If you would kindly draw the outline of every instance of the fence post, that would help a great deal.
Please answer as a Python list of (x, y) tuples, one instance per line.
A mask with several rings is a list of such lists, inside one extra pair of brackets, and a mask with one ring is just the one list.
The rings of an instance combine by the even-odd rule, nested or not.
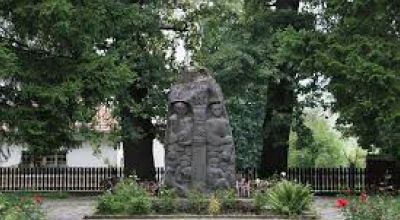
[(349, 169), (349, 186), (352, 192), (354, 192), (355, 188), (355, 174), (356, 176), (355, 169), (355, 165), (352, 163), (351, 162)]

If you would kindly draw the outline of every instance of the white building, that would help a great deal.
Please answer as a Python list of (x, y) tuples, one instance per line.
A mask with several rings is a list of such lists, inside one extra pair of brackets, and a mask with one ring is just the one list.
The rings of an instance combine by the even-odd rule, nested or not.
[[(123, 167), (124, 163), (123, 150), (123, 143), (113, 143), (105, 139), (99, 143), (101, 144), (95, 144), (88, 141), (83, 143), (80, 147), (66, 150), (60, 150), (58, 154), (35, 157), (29, 154), (25, 147), (12, 145), (10, 146), (0, 142), (0, 167), (16, 167), (20, 166), (31, 167), (37, 166), (54, 167)], [(98, 107), (98, 113), (95, 120), (94, 129), (107, 133), (116, 122), (111, 117), (111, 110), (106, 108), (105, 106)], [(158, 140), (154, 140), (153, 145), (153, 154), (155, 167), (164, 167), (164, 149), (162, 144)], [(76, 125), (78, 128), (83, 125)]]
[[(2, 147), (3, 152), (0, 156), (0, 167), (11, 167), (40, 165), (50, 167), (110, 167), (108, 166), (117, 167), (123, 167), (124, 162), (123, 151), (123, 146), (121, 142), (116, 148), (113, 143), (108, 143), (104, 140), (98, 147), (88, 142), (83, 143), (81, 147), (72, 149), (53, 155), (47, 155), (44, 157), (33, 158), (29, 155), (28, 155), (23, 146), (8, 146), (3, 144)], [(158, 140), (154, 140), (153, 145), (153, 155), (155, 167), (164, 167), (164, 147)]]
[(94, 145), (88, 142), (84, 142), (81, 147), (60, 152), (53, 155), (48, 155), (41, 157), (36, 157), (34, 158), (25, 151), (25, 148), (21, 146), (9, 146), (3, 145), (2, 148), (5, 155), (2, 156), (0, 160), (0, 167), (34, 166), (39, 165), (50, 167), (109, 167), (107, 166), (119, 167), (123, 166), (123, 152), (122, 145), (115, 148), (110, 144), (106, 142), (101, 143), (99, 147), (94, 147)]

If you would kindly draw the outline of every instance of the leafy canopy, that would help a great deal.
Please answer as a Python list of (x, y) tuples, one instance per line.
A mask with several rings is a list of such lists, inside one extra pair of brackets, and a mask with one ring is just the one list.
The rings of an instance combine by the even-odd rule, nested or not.
[[(156, 102), (154, 97), (159, 97), (164, 85), (160, 78), (167, 74), (164, 51), (160, 48), (165, 48), (166, 43), (160, 29), (161, 20), (157, 8), (151, 3), (141, 4), (137, 1), (120, 0), (116, 1), (97, 0), (91, 1), (59, 0), (21, 1), (4, 0), (0, 2), (0, 91), (0, 124), (4, 126), (0, 131), (2, 141), (24, 143), (33, 151), (39, 153), (78, 145), (82, 139), (82, 134), (93, 130), (91, 123), (97, 107), (101, 104), (113, 107), (118, 115), (122, 106), (143, 115), (146, 111), (148, 115), (163, 112), (162, 102), (158, 105), (152, 105)], [(142, 99), (135, 102), (127, 95), (134, 88), (149, 89), (148, 95)], [(87, 126), (77, 127), (75, 122), (82, 122)]]
[(318, 30), (305, 32), (295, 32), (288, 30), (287, 34), (293, 36), (288, 43), (284, 44), (286, 53), (301, 58), (301, 70), (305, 72), (322, 74), (330, 80), (327, 89), (336, 97), (332, 107), (334, 111), (340, 113), (339, 122), (346, 134), (358, 136), (360, 145), (368, 149), (376, 147), (381, 148), (387, 153), (399, 155), (400, 135), (400, 77), (398, 69), (400, 64), (399, 31), (400, 27), (398, 15), (400, 11), (400, 4), (395, 1), (338, 1), (308, 1), (311, 8), (320, 15)]

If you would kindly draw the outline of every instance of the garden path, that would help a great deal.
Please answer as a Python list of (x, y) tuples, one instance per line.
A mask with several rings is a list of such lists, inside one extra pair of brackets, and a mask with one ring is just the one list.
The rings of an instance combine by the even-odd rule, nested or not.
[(95, 210), (95, 206), (97, 197), (95, 196), (90, 196), (86, 197), (71, 197), (64, 199), (44, 199), (42, 206), (43, 210), (46, 215), (46, 220), (78, 220), (83, 218), (83, 216), (93, 214)]
[(343, 220), (345, 219), (342, 213), (341, 214), (341, 210), (335, 207), (336, 197), (322, 197), (316, 196), (315, 199), (314, 205), (317, 212), (320, 216), (322, 220)]

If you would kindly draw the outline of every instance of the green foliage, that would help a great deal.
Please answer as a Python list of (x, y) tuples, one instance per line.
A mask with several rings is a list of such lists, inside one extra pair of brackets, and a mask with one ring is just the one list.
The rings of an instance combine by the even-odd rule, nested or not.
[[(298, 68), (301, 64), (301, 60), (287, 62), (281, 51), (280, 44), (281, 33), (289, 26), (295, 31), (299, 31), (303, 29), (313, 29), (313, 17), (310, 13), (285, 10), (273, 10), (265, 5), (265, 1), (237, 1), (233, 8), (231, 2), (221, 1), (206, 1), (200, 8), (201, 9), (189, 14), (190, 21), (200, 25), (200, 29), (195, 25), (189, 29), (189, 39), (191, 43), (195, 61), (200, 65), (208, 67), (216, 73), (216, 79), (221, 85), (227, 101), (227, 108), (233, 129), (234, 140), (237, 147), (237, 164), (240, 170), (250, 166), (254, 167), (259, 165), (261, 152), (263, 147), (263, 138), (272, 132), (271, 136), (281, 136), (287, 139), (286, 132), (280, 131), (282, 125), (291, 124), (292, 117), (291, 110), (294, 106), (277, 106), (283, 100), (287, 101), (295, 100), (294, 95), (305, 93), (318, 87), (315, 83), (310, 86), (302, 86), (299, 81), (306, 78), (314, 77), (314, 75), (299, 74)], [(283, 118), (278, 116), (270, 120), (266, 107), (270, 107), (272, 112), (279, 112), (285, 109), (290, 109)], [(277, 88), (275, 92), (267, 90), (274, 90), (280, 82), (288, 82), (284, 89), (290, 90), (287, 94), (293, 96), (282, 98), (283, 94)], [(272, 98), (267, 96), (267, 93), (271, 94)]]
[(312, 11), (320, 15), (318, 30), (309, 32), (296, 32), (290, 31), (284, 34), (293, 37), (283, 40), (289, 42), (281, 44), (288, 60), (294, 58), (302, 61), (301, 71), (311, 74), (321, 74), (330, 80), (327, 89), (334, 95), (335, 100), (332, 106), (334, 111), (340, 113), (338, 122), (342, 125), (342, 129), (345, 133), (359, 137), (359, 143), (364, 149), (381, 148), (386, 153), (399, 155), (400, 144), (399, 131), (400, 125), (399, 116), (400, 108), (398, 99), (400, 91), (399, 62), (400, 54), (398, 33), (400, 29), (397, 15), (400, 11), (399, 3), (392, 1), (364, 1), (360, 0), (348, 1), (321, 1), (309, 0), (311, 9), (320, 8)]
[(248, 167), (255, 167), (259, 164), (262, 147), (262, 132), (264, 103), (253, 89), (249, 89), (247, 95), (243, 98), (235, 97), (231, 97), (226, 100), (226, 106), (229, 113), (230, 124), (232, 127), (232, 131), (234, 139), (236, 156), (236, 164), (239, 169), (243, 170)]
[(361, 200), (358, 198), (354, 198), (350, 199), (349, 204), (343, 208), (344, 216), (345, 214), (346, 219), (351, 220), (389, 220), (400, 219), (400, 198), (389, 196), (372, 196), (365, 200)]
[(269, 208), (267, 204), (268, 200), (267, 199), (266, 192), (258, 192), (254, 195), (253, 202), (254, 200), (254, 205), (256, 209), (258, 212), (262, 212), (268, 210)]
[(200, 10), (195, 10), (187, 16), (191, 21), (201, 24), (201, 33), (194, 26), (191, 30), (188, 40), (193, 44), (194, 58), (199, 65), (208, 67), (216, 73), (215, 77), (220, 84), (224, 93), (230, 120), (232, 126), (237, 158), (237, 166), (241, 169), (251, 166), (257, 166), (262, 146), (262, 122), (264, 102), (263, 101), (265, 84), (267, 80), (273, 73), (273, 68), (269, 68), (268, 59), (264, 59), (265, 51), (265, 47), (270, 46), (256, 45), (250, 45), (253, 40), (250, 36), (251, 27), (244, 21), (242, 5), (239, 0), (232, 6), (231, 1), (212, 1), (213, 5), (204, 3)]
[(298, 215), (309, 209), (311, 205), (313, 200), (313, 196), (309, 188), (305, 186), (292, 182), (284, 180), (275, 185), (267, 192), (258, 194), (255, 198), (255, 203), (256, 207), (263, 209), (270, 209), (281, 214), (291, 215)]
[(304, 119), (304, 124), (311, 132), (311, 141), (308, 142), (306, 146), (299, 145), (299, 139), (304, 137), (299, 137), (298, 133), (292, 131), (289, 140), (289, 144), (290, 148), (289, 153), (289, 166), (296, 167), (333, 167), (348, 166), (352, 163), (358, 167), (365, 167), (365, 162), (366, 152), (360, 148), (354, 138), (346, 138), (338, 131), (333, 128), (333, 122), (329, 122), (329, 120), (324, 117), (320, 111), (314, 111), (305, 112)]
[(151, 201), (149, 196), (145, 189), (141, 188), (135, 180), (125, 178), (118, 183), (115, 189), (115, 193), (111, 194), (106, 194), (100, 197), (97, 205), (97, 209), (99, 213), (104, 214), (125, 214), (132, 215), (147, 214), (151, 212)]
[(221, 208), (224, 210), (231, 210), (234, 208), (236, 201), (236, 190), (234, 189), (229, 189), (221, 190), (222, 189), (215, 191), (214, 196), (219, 200), (221, 204)]
[(162, 188), (158, 197), (159, 201), (159, 206), (157, 212), (161, 213), (162, 214), (172, 214), (177, 212), (177, 195), (175, 190), (173, 189), (168, 189)]
[(44, 219), (44, 216), (40, 209), (40, 205), (36, 203), (32, 197), (18, 197), (13, 195), (5, 194), (0, 194), (0, 218), (6, 220), (17, 220), (21, 219), (28, 220), (39, 220)]
[[(83, 3), (79, 1), (64, 0), (58, 1), (10, 1), (0, 1), (0, 64), (0, 91), (2, 95), (0, 101), (0, 124), (6, 125), (8, 129), (0, 129), (2, 141), (25, 144), (32, 151), (37, 154), (45, 154), (63, 147), (77, 147), (86, 138), (102, 138), (94, 130), (94, 116), (100, 103), (114, 109), (115, 117), (121, 126), (123, 109), (146, 118), (165, 113), (164, 89), (168, 87), (171, 77), (166, 69), (165, 49), (168, 43), (164, 38), (159, 27), (161, 22), (158, 9), (150, 3), (142, 4), (137, 1), (110, 1), (96, 0)], [(130, 136), (140, 132), (130, 130), (122, 133)], [(76, 126), (77, 122), (82, 123), (84, 126)], [(115, 127), (118, 136), (120, 127)], [(137, 98), (140, 92), (145, 94)]]
[(189, 194), (187, 200), (188, 198), (189, 211), (194, 213), (197, 214), (203, 214), (207, 212), (208, 204), (209, 203), (207, 195), (197, 191), (191, 191)]

